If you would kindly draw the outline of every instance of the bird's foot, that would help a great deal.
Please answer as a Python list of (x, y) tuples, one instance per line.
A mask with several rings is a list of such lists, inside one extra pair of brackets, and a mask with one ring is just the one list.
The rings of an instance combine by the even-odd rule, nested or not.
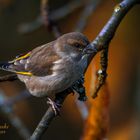
[(60, 115), (60, 111), (61, 105), (53, 101), (49, 98), (47, 98), (47, 102), (52, 108), (55, 114), (55, 116)]

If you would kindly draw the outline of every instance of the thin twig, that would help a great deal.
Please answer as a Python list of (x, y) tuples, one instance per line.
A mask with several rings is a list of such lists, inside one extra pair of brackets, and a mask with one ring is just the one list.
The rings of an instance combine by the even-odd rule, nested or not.
[[(50, 13), (50, 16), (53, 21), (57, 21), (67, 16), (73, 12), (77, 9), (83, 6), (84, 4), (84, 2), (80, 0), (74, 0), (67, 4), (62, 7), (55, 10)], [(35, 20), (29, 23), (21, 23), (23, 24), (19, 25), (18, 30), (19, 33), (24, 34), (30, 33), (39, 28), (43, 25), (43, 21), (42, 16), (39, 15)]]
[(10, 75), (1, 76), (0, 78), (0, 82), (9, 81), (13, 81), (18, 79), (16, 74), (8, 74)]
[(52, 11), (51, 15), (52, 19), (56, 21), (57, 20), (61, 19), (69, 15), (75, 11), (77, 9), (83, 6), (85, 3), (83, 0), (74, 0), (69, 3), (60, 8), (55, 10), (56, 11)]
[(97, 73), (98, 79), (95, 89), (91, 96), (93, 97), (91, 98), (96, 98), (99, 90), (100, 90), (100, 89), (104, 84), (107, 77), (107, 73), (106, 70), (107, 72), (108, 60), (108, 47), (107, 47), (101, 51), (100, 60), (100, 68)]
[[(107, 47), (105, 46), (108, 45), (113, 37), (116, 31), (118, 26), (123, 18), (126, 14), (135, 4), (140, 3), (139, 0), (123, 0), (120, 4), (115, 7), (113, 14), (99, 34), (96, 38), (85, 50), (85, 51), (89, 50), (90, 52), (92, 49), (92, 54), (87, 55), (88, 60), (87, 64), (88, 63), (87, 67), (85, 67), (85, 73), (86, 71), (88, 66), (93, 58), (97, 53)], [(51, 122), (55, 117), (54, 110), (53, 112), (52, 108), (49, 108), (47, 111), (39, 124), (30, 139), (31, 140), (37, 140), (41, 138), (41, 137), (47, 129)], [(65, 92), (62, 97), (56, 100), (57, 103), (62, 104), (68, 94), (69, 93)]]
[(48, 5), (49, 0), (41, 0), (41, 12), (43, 23), (45, 26), (46, 28), (47, 26), (48, 31), (53, 32), (54, 35), (57, 39), (61, 34), (60, 30), (57, 24), (52, 20), (51, 16), (50, 12), (51, 13), (49, 9), (49, 3)]
[(22, 91), (20, 94), (19, 94), (8, 98), (8, 97), (1, 103), (5, 106), (12, 106), (16, 104), (16, 103), (21, 101), (22, 100), (26, 99), (32, 96), (27, 90)]

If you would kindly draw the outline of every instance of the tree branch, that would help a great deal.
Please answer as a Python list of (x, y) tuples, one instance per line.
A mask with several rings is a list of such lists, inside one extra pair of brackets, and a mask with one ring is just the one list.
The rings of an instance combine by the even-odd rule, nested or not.
[(88, 64), (90, 63), (92, 59), (97, 53), (98, 52), (104, 49), (110, 42), (114, 36), (115, 32), (116, 32), (117, 28), (124, 17), (127, 13), (135, 4), (139, 4), (140, 2), (139, 0), (123, 0), (122, 2), (115, 6), (114, 10), (112, 15), (106, 24), (96, 38), (91, 43), (86, 49), (93, 50), (93, 53), (89, 55), (88, 54), (89, 61), (88, 59)]
[(108, 47), (107, 47), (101, 51), (100, 58), (100, 68), (97, 73), (98, 81), (95, 87), (95, 89), (91, 96), (93, 97), (91, 98), (96, 98), (98, 94), (98, 92), (105, 83), (107, 77), (107, 73), (106, 70), (107, 72), (108, 60)]
[[(87, 67), (85, 69), (85, 73), (86, 71), (88, 66), (95, 55), (100, 51), (104, 49), (109, 44), (115, 33), (119, 25), (123, 18), (127, 13), (135, 4), (140, 3), (139, 0), (123, 0), (122, 2), (115, 7), (113, 14), (101, 31), (94, 41), (85, 49), (85, 51), (90, 50), (88, 51), (92, 50), (92, 54), (87, 55), (88, 60), (87, 64), (88, 63)], [(56, 117), (54, 113), (54, 112), (51, 107), (49, 107), (42, 119), (35, 130), (33, 134), (30, 138), (30, 140), (39, 140), (43, 134), (44, 134), (52, 120)], [(69, 93), (70, 92), (63, 92), (65, 93), (61, 94), (61, 97), (57, 98), (56, 98), (55, 102), (62, 104)]]
[[(58, 115), (60, 114), (55, 115), (55, 113), (53, 109), (51, 108), (53, 107), (49, 107), (48, 109), (39, 123), (32, 135), (29, 140), (39, 140), (43, 135), (48, 128), (52, 120)], [(64, 93), (57, 94), (55, 101), (56, 104), (58, 104), (62, 105), (65, 99), (71, 92), (71, 90), (67, 90), (67, 91), (62, 92)], [(61, 106), (58, 107), (61, 108)]]
[(30, 91), (25, 90), (23, 91), (17, 95), (7, 98), (1, 103), (1, 105), (6, 106), (12, 106), (16, 104), (16, 103), (22, 101), (20, 100), (24, 100), (33, 96), (28, 92)]
[(7, 75), (0, 77), (0, 82), (9, 81), (13, 81), (18, 79), (16, 74), (11, 74)]
[(49, 9), (49, 3), (48, 5), (49, 0), (41, 0), (41, 13), (43, 22), (45, 26), (46, 28), (47, 26), (48, 31), (52, 32), (57, 39), (61, 34), (60, 30), (58, 26), (55, 22), (51, 17), (51, 14), (49, 13), (51, 13)]
[[(77, 9), (81, 7), (85, 4), (82, 0), (82, 2), (79, 0), (75, 0), (73, 1), (72, 1), (69, 3), (55, 10), (50, 13), (50, 16), (53, 21), (57, 21), (69, 15)], [(37, 29), (43, 25), (43, 20), (41, 16), (39, 15), (35, 20), (29, 23), (23, 23), (19, 25), (18, 30), (19, 33), (24, 34), (30, 33)]]

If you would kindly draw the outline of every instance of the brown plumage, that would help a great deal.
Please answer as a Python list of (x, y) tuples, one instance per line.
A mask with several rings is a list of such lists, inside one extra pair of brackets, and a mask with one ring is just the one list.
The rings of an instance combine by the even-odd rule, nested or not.
[(85, 61), (82, 54), (83, 50), (89, 43), (88, 39), (82, 34), (77, 32), (73, 32), (71, 33), (65, 34), (56, 40), (46, 44), (38, 47), (29, 52), (28, 54), (18, 57), (12, 61), (9, 61), (9, 62), (2, 65), (1, 66), (2, 69), (13, 72), (17, 73), (19, 79), (25, 83), (28, 90), (29, 90), (32, 95), (40, 97), (44, 96), (48, 96), (50, 94), (55, 94), (63, 91), (71, 86), (76, 80), (80, 79), (83, 74), (85, 65), (82, 61)]

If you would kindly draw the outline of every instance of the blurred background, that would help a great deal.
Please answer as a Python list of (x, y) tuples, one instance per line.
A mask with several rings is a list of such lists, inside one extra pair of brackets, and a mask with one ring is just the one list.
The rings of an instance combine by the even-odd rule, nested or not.
[[(108, 136), (110, 140), (140, 140), (140, 63), (140, 6), (135, 6), (126, 16), (121, 23), (113, 39), (110, 44), (109, 52), (108, 73), (108, 79), (107, 77), (110, 95), (110, 128)], [(27, 52), (40, 45), (47, 43), (55, 39), (53, 33), (49, 32), (42, 23), (40, 17), (40, 5), (41, 1), (37, 0), (0, 0), (0, 61), (11, 60), (17, 55)], [(12, 82), (4, 82), (0, 83), (0, 132), (1, 130), (1, 126), (5, 124), (9, 126), (4, 135), (0, 133), (0, 140), (6, 140), (10, 138), (10, 140), (23, 140), (33, 132), (48, 107), (46, 100), (34, 97), (29, 97), (13, 104), (10, 107), (2, 106), (3, 100), (10, 99), (16, 96), (16, 97), (25, 92), (25, 85), (19, 81)], [(79, 108), (76, 103), (76, 95), (70, 95), (65, 101), (62, 109), (61, 116), (56, 118), (52, 123), (42, 139), (53, 140), (57, 139), (60, 140), (78, 140), (82, 136), (85, 120), (79, 111)], [(115, 5), (121, 1), (117, 0), (116, 1), (108, 0), (92, 0), (92, 4), (98, 2), (98, 4), (89, 17), (86, 23), (84, 30), (82, 31), (89, 39), (91, 41), (95, 38), (108, 20), (111, 15)], [(77, 2), (77, 7), (69, 14), (61, 18), (56, 20), (59, 27), (62, 33), (72, 32), (76, 30), (76, 25), (80, 18), (87, 1), (81, 0), (53, 0), (49, 2), (50, 11), (54, 11), (74, 1)], [(91, 64), (86, 74), (85, 84), (87, 91), (88, 99), (90, 99), (91, 78), (94, 60)], [(7, 72), (0, 71), (0, 76), (7, 74), (9, 73)], [(18, 127), (23, 126), (23, 130), (17, 129)], [(25, 137), (23, 133), (27, 133)], [(98, 55), (96, 59), (98, 62)], [(94, 100), (98, 100), (98, 96), (97, 98)], [(73, 6), (75, 6), (74, 2)]]

